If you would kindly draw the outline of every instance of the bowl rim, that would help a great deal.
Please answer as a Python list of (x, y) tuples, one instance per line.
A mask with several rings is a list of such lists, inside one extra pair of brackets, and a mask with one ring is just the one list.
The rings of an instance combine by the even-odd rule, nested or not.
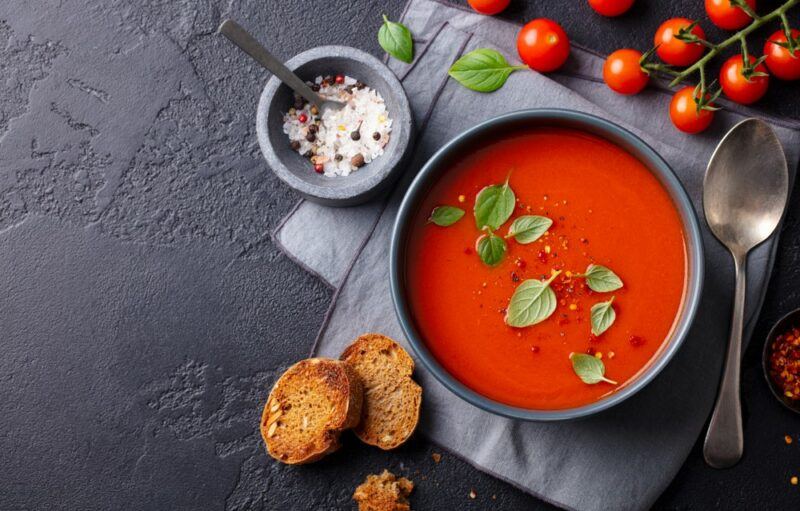
[(789, 403), (786, 397), (781, 394), (776, 388), (776, 384), (771, 380), (769, 372), (769, 364), (768, 359), (771, 352), (771, 345), (775, 338), (793, 324), (800, 325), (800, 308), (796, 308), (781, 316), (773, 325), (766, 336), (761, 355), (762, 363), (762, 371), (770, 392), (781, 404), (785, 408), (795, 413), (800, 414), (800, 403), (794, 405)]
[(268, 116), (271, 104), (282, 82), (276, 76), (271, 76), (261, 91), (258, 102), (255, 119), (257, 140), (262, 154), (268, 165), (278, 178), (308, 199), (328, 205), (354, 205), (367, 200), (397, 173), (412, 144), (413, 130), (413, 114), (405, 90), (397, 77), (386, 64), (374, 56), (362, 50), (350, 46), (334, 45), (325, 45), (311, 48), (300, 53), (285, 62), (286, 67), (293, 71), (306, 63), (334, 58), (341, 58), (357, 62), (372, 69), (388, 83), (388, 92), (396, 102), (398, 111), (393, 117), (394, 122), (392, 134), (396, 137), (397, 143), (394, 151), (383, 155), (377, 172), (365, 179), (355, 182), (343, 182), (341, 186), (321, 186), (305, 180), (294, 173), (283, 163), (270, 140)]
[[(528, 421), (558, 421), (575, 419), (595, 414), (619, 404), (646, 386), (666, 367), (685, 340), (694, 321), (700, 300), (704, 278), (704, 247), (697, 214), (685, 189), (667, 162), (643, 140), (625, 128), (597, 116), (573, 110), (547, 108), (543, 109), (526, 109), (504, 114), (482, 122), (460, 133), (443, 145), (423, 166), (405, 193), (392, 229), (390, 253), (390, 282), (392, 298), (399, 323), (413, 350), (426, 368), (449, 390), (471, 404), (496, 415)], [(649, 365), (633, 380), (618, 391), (593, 403), (567, 409), (545, 410), (529, 409), (508, 405), (481, 395), (453, 377), (428, 350), (414, 326), (404, 293), (402, 260), (406, 229), (416, 212), (415, 205), (423, 192), (422, 188), (444, 159), (465, 140), (479, 133), (519, 121), (533, 121), (539, 123), (566, 121), (609, 139), (623, 141), (636, 151), (635, 155), (656, 175), (667, 190), (682, 220), (687, 248), (687, 283), (682, 318), (673, 328), (672, 342), (662, 348)]]

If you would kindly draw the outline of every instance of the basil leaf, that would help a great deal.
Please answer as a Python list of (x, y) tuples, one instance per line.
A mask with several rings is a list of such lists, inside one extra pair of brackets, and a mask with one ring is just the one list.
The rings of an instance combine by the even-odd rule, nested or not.
[(552, 220), (546, 217), (533, 215), (527, 215), (516, 218), (512, 223), (506, 238), (510, 237), (514, 237), (517, 242), (523, 244), (528, 244), (534, 242), (539, 238), (549, 229), (552, 224)]
[(488, 266), (495, 266), (501, 262), (504, 257), (507, 250), (507, 245), (504, 239), (491, 232), (489, 232), (478, 239), (476, 250), (481, 260)]
[(492, 92), (503, 86), (510, 74), (516, 70), (528, 67), (523, 65), (517, 66), (510, 65), (502, 54), (492, 49), (482, 48), (471, 51), (460, 58), (450, 67), (448, 74), (464, 86), (470, 89), (480, 92)]
[(586, 272), (582, 276), (586, 278), (586, 283), (591, 290), (598, 292), (610, 292), (622, 288), (623, 284), (620, 278), (612, 271), (606, 267), (598, 265), (590, 264), (587, 268)]
[(557, 300), (555, 293), (550, 286), (552, 282), (561, 272), (557, 271), (546, 281), (531, 279), (526, 280), (517, 287), (508, 305), (505, 320), (507, 325), (520, 328), (534, 325), (543, 321), (553, 314), (556, 308)]
[(413, 41), (411, 33), (408, 28), (400, 23), (389, 21), (386, 15), (383, 15), (384, 22), (378, 33), (378, 41), (381, 47), (389, 54), (393, 57), (401, 61), (408, 63), (412, 62), (413, 58)]
[(497, 230), (500, 226), (508, 220), (513, 212), (516, 202), (515, 194), (508, 184), (508, 179), (503, 185), (493, 185), (483, 188), (477, 195), (474, 207), (474, 213), (478, 229), (483, 229), (487, 226), (493, 230)]
[(591, 307), (591, 331), (595, 336), (599, 336), (607, 330), (614, 322), (616, 318), (616, 314), (612, 304), (614, 300), (613, 296), (609, 301), (597, 303)]
[(615, 385), (618, 383), (604, 377), (605, 369), (603, 362), (594, 356), (580, 353), (572, 353), (571, 358), (573, 369), (575, 373), (584, 383), (591, 384), (595, 384), (603, 381)]
[(442, 227), (446, 227), (454, 224), (464, 216), (465, 211), (459, 208), (451, 206), (439, 206), (434, 208), (430, 216), (428, 221)]

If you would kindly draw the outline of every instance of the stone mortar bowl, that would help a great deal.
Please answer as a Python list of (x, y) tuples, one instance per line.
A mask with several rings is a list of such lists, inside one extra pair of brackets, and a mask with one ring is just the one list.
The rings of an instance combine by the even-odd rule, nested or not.
[(258, 142), (268, 165), (279, 178), (307, 199), (328, 206), (350, 206), (365, 202), (388, 189), (401, 172), (405, 156), (410, 153), (413, 130), (413, 119), (406, 93), (398, 79), (386, 65), (373, 56), (355, 48), (340, 46), (321, 46), (304, 51), (286, 62), (286, 66), (306, 81), (312, 81), (318, 76), (344, 74), (361, 81), (378, 92), (384, 99), (392, 125), (390, 139), (384, 149), (384, 154), (348, 176), (328, 177), (315, 173), (310, 162), (291, 148), (288, 137), (283, 131), (283, 116), (293, 104), (293, 91), (275, 77), (271, 78), (263, 89), (258, 105), (256, 124)]

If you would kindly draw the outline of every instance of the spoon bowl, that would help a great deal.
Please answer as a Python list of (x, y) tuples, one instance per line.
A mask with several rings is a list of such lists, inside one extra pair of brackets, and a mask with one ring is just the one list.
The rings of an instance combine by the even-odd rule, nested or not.
[(769, 125), (758, 119), (747, 119), (733, 127), (723, 139), (713, 154), (705, 176), (703, 201), (707, 222), (715, 237), (728, 247), (748, 251), (768, 238), (777, 226), (782, 216), (788, 194), (788, 168), (781, 144)]
[(747, 119), (734, 126), (721, 141), (712, 156), (705, 175), (703, 200), (706, 219), (713, 234), (732, 254), (735, 265), (735, 291), (732, 324), (722, 378), (715, 407), (707, 431), (703, 451), (706, 462), (716, 468), (730, 467), (738, 462), (743, 452), (743, 436), (740, 395), (739, 391), (743, 322), (746, 288), (746, 273), (747, 253), (771, 235), (780, 222), (788, 199), (788, 165), (778, 138), (767, 124), (757, 119)]

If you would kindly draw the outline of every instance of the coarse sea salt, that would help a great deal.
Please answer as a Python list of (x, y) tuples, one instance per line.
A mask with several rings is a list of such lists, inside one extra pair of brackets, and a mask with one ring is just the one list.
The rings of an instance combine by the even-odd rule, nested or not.
[(295, 107), (290, 109), (284, 116), (283, 130), (288, 136), (293, 149), (310, 159), (312, 165), (311, 169), (330, 177), (345, 176), (382, 155), (390, 137), (392, 121), (388, 114), (384, 100), (378, 92), (348, 76), (338, 79), (318, 77), (313, 82), (319, 87), (318, 93), (325, 98), (338, 100), (346, 104), (342, 109), (328, 109), (320, 117), (318, 108), (295, 96)]

